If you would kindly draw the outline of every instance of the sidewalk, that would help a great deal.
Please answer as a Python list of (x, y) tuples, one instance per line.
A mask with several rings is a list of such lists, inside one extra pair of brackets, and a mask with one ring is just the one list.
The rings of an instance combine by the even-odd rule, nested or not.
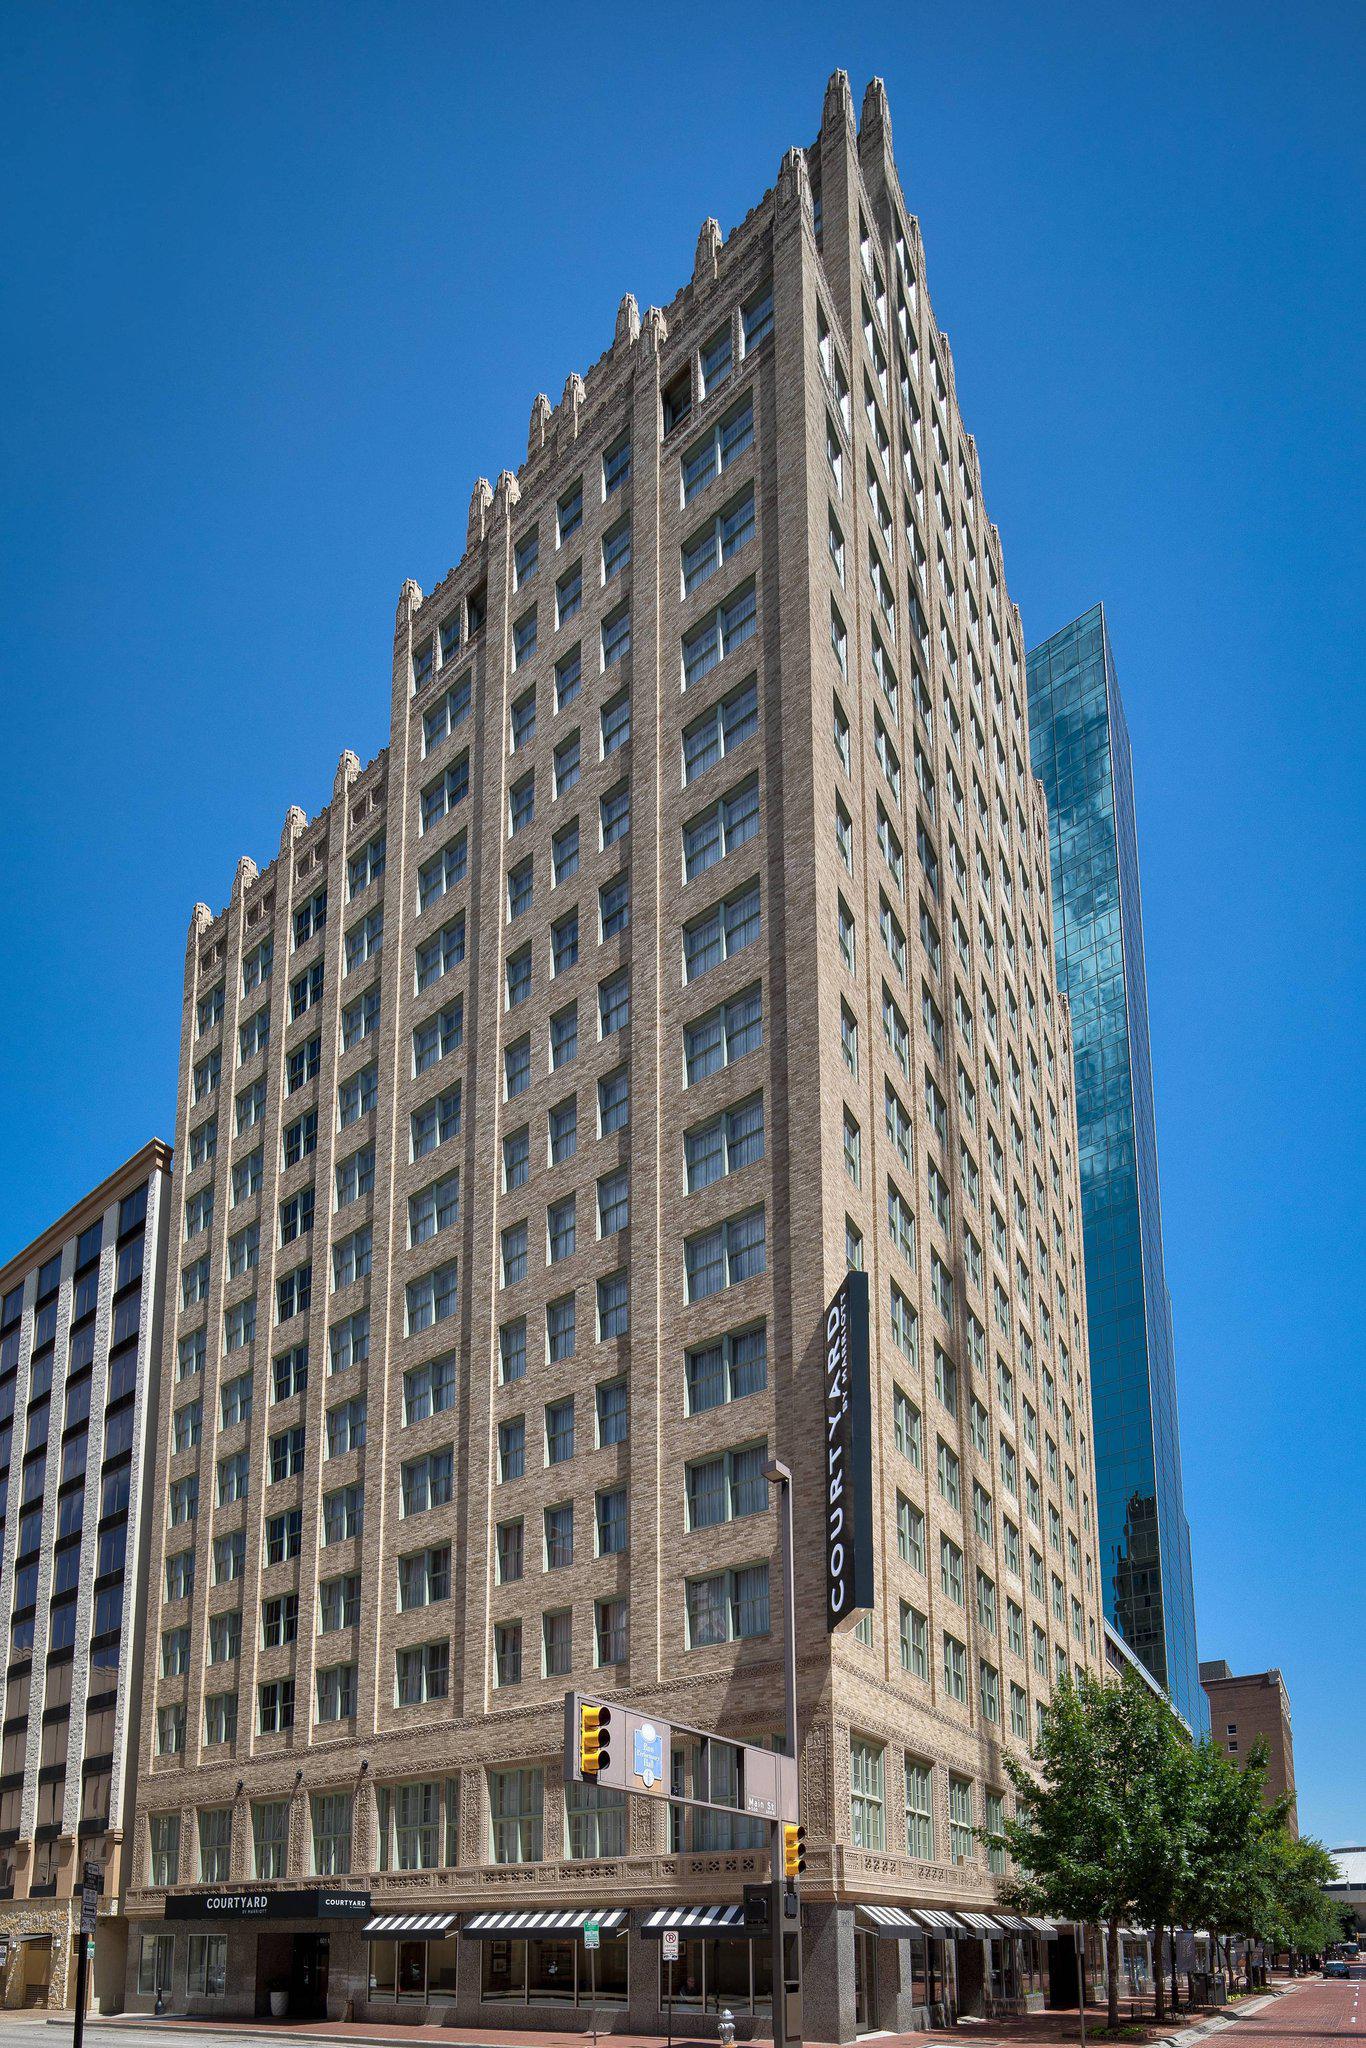
[[(323, 2039), (388, 2048), (391, 2043), (442, 2043), (447, 2048), (567, 2048), (586, 2037), (590, 2029), (543, 2031), (524, 2029), (322, 2021), (294, 2024), (267, 2020), (129, 2014), (107, 2017), (91, 2015), (85, 2031), (166, 2032), (188, 2044), (188, 2038), (261, 2035), (278, 2042), (307, 2043)], [(1079, 2042), (1078, 2014), (1073, 2010), (1038, 2013), (1000, 2020), (962, 2020), (954, 2029), (912, 2034), (877, 2033), (862, 2038), (886, 2048), (1018, 2048), (1058, 2048)], [(1279, 1987), (1231, 2006), (1206, 2008), (1156, 2027), (1150, 2022), (1136, 2024), (1135, 2041), (1184, 2048), (1269, 2006), (1283, 1989)], [(667, 2048), (666, 2036), (601, 2032), (602, 2048)], [(672, 2048), (717, 2048), (715, 2036), (698, 2038), (681, 2028), (673, 2036)], [(1107, 2021), (1105, 2007), (1087, 2007), (1087, 2042), (1094, 2041)], [(830, 2044), (807, 2042), (804, 2048), (830, 2048)]]

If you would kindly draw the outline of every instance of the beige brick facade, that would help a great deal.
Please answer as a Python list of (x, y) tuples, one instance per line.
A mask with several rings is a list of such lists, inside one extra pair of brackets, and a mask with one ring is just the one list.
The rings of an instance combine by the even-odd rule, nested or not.
[[(317, 1874), (314, 1796), (350, 1800), (344, 1862), (379, 1910), (734, 1901), (768, 1856), (723, 1827), (695, 1836), (647, 1800), (570, 1835), (559, 1766), (562, 1694), (571, 1682), (753, 1740), (782, 1726), (777, 1522), (749, 1453), (774, 1452), (795, 1469), (799, 1690), (810, 1953), (831, 1956), (828, 2026), (849, 2027), (853, 1901), (990, 1905), (995, 1881), (961, 1807), (980, 1826), (1059, 1669), (1100, 1665), (1070, 1035), (1054, 979), (1044, 801), (1028, 770), (1022, 639), (926, 288), (919, 231), (900, 194), (881, 84), (870, 86), (859, 125), (837, 73), (814, 146), (785, 156), (776, 186), (726, 240), (705, 223), (691, 281), (663, 312), (623, 299), (611, 350), (553, 406), (536, 400), (526, 463), (473, 493), (465, 554), (432, 593), (404, 583), (395, 627), (390, 748), (365, 768), (344, 753), (326, 812), (290, 812), (274, 864), (241, 863), (226, 912), (196, 908), (187, 945), (174, 1200), (182, 1263), (163, 1365), (166, 1407), (203, 1330), (202, 1440), (160, 1453), (136, 1911), (163, 1913), (147, 1823), (179, 1817), (176, 1887), (200, 1884), (199, 1811), (232, 1810), (220, 1881), (258, 1877), (253, 1802), (285, 1803), (287, 1843), (263, 1865), (297, 1885)], [(871, 1274), (877, 1601), (862, 1636), (823, 1632), (821, 1313), (852, 1257)], [(396, 1785), (436, 1786), (419, 1869), (397, 1869)], [(449, 1547), (449, 1597), (400, 1612), (400, 1558)], [(540, 1823), (495, 1829), (488, 1772), (514, 1769)], [(331, 1996), (382, 2008), (357, 1949), (334, 1940)], [(905, 1756), (931, 1767), (929, 1829), (907, 1855)], [(423, 1511), (415, 1461), (450, 1451), (452, 1498)], [(192, 1631), (188, 1675), (160, 1677), (155, 1643), (173, 1625)], [(268, 1647), (263, 1602), (297, 1594), (298, 1641)], [(450, 1357), (451, 1404), (432, 1414), (409, 1376)], [(658, 1985), (633, 1934), (630, 2012), (653, 2017)], [(333, 1534), (327, 1499), (363, 1487), (363, 1532)], [(264, 1727), (262, 1686), (293, 1680), (293, 1726)], [(157, 1754), (158, 1708), (185, 1706), (185, 1754)], [(516, 2010), (482, 2003), (472, 1942), (458, 2001), (492, 2024)], [(322, 1586), (358, 1574), (357, 1617), (340, 1628)], [(241, 1610), (239, 1655), (210, 1662), (217, 1616)], [(331, 1411), (364, 1401), (364, 1446), (348, 1449)], [(271, 1529), (298, 1510), (298, 1555), (271, 1562)], [(215, 1542), (241, 1531), (241, 1575), (215, 1572)], [(295, 1160), (292, 1126), (316, 1111), (316, 1147)], [(438, 1698), (400, 1706), (401, 1687), (444, 1686)], [(310, 1303), (296, 1314), (293, 1274), (309, 1266)], [(284, 1205), (313, 1190), (310, 1231)], [(341, 1685), (352, 1715), (319, 1720)], [(433, 1644), (420, 1677), (401, 1655)], [(360, 1229), (370, 1270), (350, 1279)]]

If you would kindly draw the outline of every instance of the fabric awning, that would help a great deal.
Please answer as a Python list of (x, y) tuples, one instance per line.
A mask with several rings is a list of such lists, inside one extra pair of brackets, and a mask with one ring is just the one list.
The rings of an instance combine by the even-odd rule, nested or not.
[(596, 1922), (604, 1933), (613, 1934), (625, 1932), (626, 1908), (586, 1908), (573, 1910), (507, 1911), (480, 1913), (467, 1917), (460, 1930), (463, 1936), (476, 1939), (485, 1939), (571, 1936), (580, 1933), (588, 1922)]
[(677, 1932), (687, 1938), (723, 1937), (745, 1939), (769, 1936), (769, 1926), (755, 1927), (745, 1922), (742, 1905), (729, 1904), (688, 1906), (654, 1910), (646, 1914), (640, 1929), (642, 1936), (659, 1939), (665, 1932)]
[(1035, 1932), (1022, 1917), (1007, 1913), (998, 1913), (993, 1916), (1000, 1927), (1011, 1933), (1030, 1934)]
[(931, 1932), (941, 1935), (955, 1935), (966, 1931), (964, 1921), (956, 1914), (943, 1909), (927, 1907), (917, 1904), (911, 1909), (915, 1918)]
[(1023, 1916), (1029, 1930), (1045, 1939), (1057, 1939), (1060, 1928), (1052, 1921), (1043, 1917), (1031, 1915)]
[(919, 1922), (906, 1910), (900, 1907), (866, 1904), (859, 1904), (856, 1909), (858, 1918), (875, 1934), (891, 1938), (902, 1938), (908, 1935), (921, 1935), (924, 1931)]
[(1000, 1930), (996, 1922), (988, 1915), (964, 1909), (957, 1909), (957, 1916), (971, 1932), (991, 1936), (999, 1934)]
[(405, 1914), (380, 1914), (369, 1919), (361, 1931), (364, 1937), (372, 1939), (384, 1938), (426, 1941), (443, 1939), (456, 1927), (456, 1913), (432, 1914), (409, 1913)]

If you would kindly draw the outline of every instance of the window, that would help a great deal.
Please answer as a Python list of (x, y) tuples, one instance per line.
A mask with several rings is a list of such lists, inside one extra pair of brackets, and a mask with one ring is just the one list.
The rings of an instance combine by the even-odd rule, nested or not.
[(958, 1703), (966, 1703), (967, 1695), (966, 1659), (967, 1655), (965, 1644), (946, 1632), (943, 1639), (944, 1657), (944, 1688), (946, 1697)]
[(938, 1441), (937, 1458), (937, 1480), (939, 1493), (951, 1508), (958, 1509), (961, 1505), (961, 1491), (960, 1462), (957, 1455), (941, 1437)]
[(932, 1790), (932, 1767), (908, 1756), (905, 1762), (906, 1854), (916, 1860), (933, 1861), (935, 1856)]
[(695, 1461), (685, 1467), (685, 1492), (690, 1530), (714, 1526), (747, 1515), (765, 1512), (768, 1504), (768, 1490), (762, 1467), (768, 1455), (766, 1442)]
[(411, 1150), (414, 1161), (426, 1156), (458, 1135), (461, 1127), (461, 1086), (457, 1082), (452, 1088), (412, 1112), (410, 1120)]
[(599, 1279), (597, 1283), (597, 1308), (599, 1341), (606, 1341), (624, 1336), (629, 1333), (629, 1290), (626, 1273), (620, 1272)]
[(547, 1210), (547, 1250), (548, 1262), (553, 1265), (571, 1256), (576, 1248), (576, 1196), (572, 1194), (549, 1206)]
[(599, 907), (601, 940), (605, 942), (627, 928), (630, 922), (630, 882), (628, 876), (622, 876), (599, 890)]
[(420, 826), (424, 833), (432, 829), (469, 795), (469, 753), (462, 753), (442, 774), (422, 790), (420, 798)]
[(405, 1291), (407, 1326), (408, 1335), (417, 1334), (454, 1315), (457, 1299), (457, 1264), (452, 1260), (407, 1283)]
[(686, 1582), (685, 1597), (689, 1649), (763, 1637), (771, 1631), (768, 1568), (767, 1563), (723, 1572)]
[(883, 1749), (857, 1736), (850, 1736), (850, 1778), (852, 1837), (855, 1847), (874, 1852), (884, 1851), (886, 1847), (883, 1780)]
[(688, 503), (730, 466), (751, 444), (754, 434), (753, 399), (746, 396), (700, 441), (684, 453), (681, 464), (683, 502)]
[(605, 1137), (627, 1126), (629, 1119), (629, 1079), (627, 1069), (622, 1067), (599, 1079), (597, 1090), (599, 1135)]
[(543, 1854), (543, 1773), (538, 1769), (523, 1768), (511, 1770), (489, 1770), (487, 1775), (493, 1862), (502, 1865), (526, 1862), (539, 1862)]
[(893, 1412), (894, 1442), (897, 1452), (908, 1460), (916, 1469), (920, 1469), (923, 1457), (922, 1440), (922, 1420), (919, 1408), (900, 1387), (893, 1385)]
[(598, 1233), (600, 1238), (606, 1238), (626, 1228), (630, 1219), (628, 1170), (623, 1168), (599, 1180), (597, 1187), (598, 1213)]
[(752, 486), (685, 543), (682, 550), (682, 584), (685, 596), (706, 581), (753, 537), (755, 532), (754, 490)]
[(546, 1309), (547, 1341), (547, 1354), (550, 1362), (557, 1362), (572, 1356), (576, 1349), (576, 1304), (574, 1295), (570, 1294), (549, 1303)]
[(628, 436), (622, 436), (605, 451), (602, 459), (603, 491), (604, 499), (609, 497), (629, 479), (631, 474), (631, 444)]
[(632, 553), (630, 518), (622, 518), (603, 535), (601, 551), (602, 565), (602, 582), (606, 584), (629, 567)]
[(772, 333), (774, 322), (772, 288), (771, 284), (762, 288), (741, 310), (742, 354), (749, 355)]
[(415, 953), (415, 979), (417, 992), (421, 993), (464, 962), (466, 949), (466, 924), (463, 910), (446, 926), (418, 944)]
[(739, 1171), (764, 1156), (765, 1143), (763, 1097), (757, 1094), (684, 1134), (684, 1149), (688, 1192), (695, 1192), (722, 1177)]
[[(178, 1812), (149, 1816), (149, 1882), (156, 1887), (174, 1886), (178, 1881), (180, 1818)], [(173, 1937), (152, 1938), (166, 1953), (165, 1988), (169, 1990), (170, 1960)], [(145, 1971), (148, 1942), (144, 1938), (143, 1965)], [(158, 1989), (163, 1981), (158, 1975)]]
[[(622, 603), (604, 619), (601, 628), (601, 666), (605, 673), (629, 654), (631, 646), (631, 625), (629, 607)], [(606, 711), (604, 710), (604, 733), (603, 746), (604, 756), (609, 750), (606, 743)]]
[(628, 1656), (628, 1611), (625, 1599), (609, 1599), (595, 1603), (595, 1661), (600, 1668), (625, 1663)]
[(582, 524), (582, 483), (579, 479), (559, 500), (557, 511), (558, 544), (562, 545)]
[(293, 921), (294, 947), (300, 947), (324, 928), (327, 914), (327, 892), (325, 886), (295, 909)]
[(922, 1573), (925, 1568), (925, 1517), (922, 1511), (903, 1495), (898, 1492), (896, 1501), (898, 1558)]
[(753, 581), (740, 588), (685, 634), (682, 645), (683, 688), (693, 687), (723, 659), (757, 633), (757, 595)]
[(626, 1441), (629, 1430), (628, 1388), (625, 1379), (599, 1383), (595, 1395), (598, 1446), (604, 1448)]
[(352, 1484), (323, 1495), (323, 1545), (360, 1537), (363, 1529), (363, 1485)]
[(453, 1172), (410, 1197), (408, 1202), (409, 1244), (415, 1246), (454, 1226), (458, 1219), (459, 1197), (459, 1173)]
[(688, 1301), (698, 1301), (766, 1270), (765, 1219), (763, 1209), (755, 1209), (684, 1241), (684, 1261)]
[(900, 1656), (902, 1669), (911, 1675), (927, 1681), (929, 1672), (928, 1625), (926, 1617), (918, 1610), (903, 1600), (900, 1604)]
[(757, 879), (686, 926), (683, 933), (685, 980), (692, 981), (757, 938), (760, 925), (760, 886)]
[(949, 1843), (951, 1859), (955, 1862), (967, 1862), (974, 1856), (975, 1843), (973, 1787), (971, 1781), (951, 1774), (949, 1778)]
[(418, 868), (418, 909), (420, 914), (465, 879), (467, 868), (467, 834), (463, 831)]
[(401, 1706), (448, 1698), (450, 1689), (450, 1643), (443, 1640), (396, 1650), (396, 1705)]
[(460, 1047), (463, 1041), (463, 999), (458, 999), (413, 1029), (413, 1070), (415, 1077), (427, 1071)]
[[(628, 742), (631, 736), (630, 707), (629, 693), (623, 690), (603, 706), (600, 716), (601, 742), (601, 756), (605, 760)], [(575, 851), (577, 856), (577, 841)]]

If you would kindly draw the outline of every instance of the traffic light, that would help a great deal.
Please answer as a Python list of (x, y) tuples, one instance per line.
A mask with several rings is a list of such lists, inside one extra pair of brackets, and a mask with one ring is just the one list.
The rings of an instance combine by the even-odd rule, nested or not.
[(579, 1758), (581, 1771), (585, 1779), (597, 1779), (610, 1761), (609, 1740), (611, 1713), (607, 1706), (583, 1701), (579, 1709)]
[(805, 1847), (806, 1841), (806, 1831), (803, 1825), (785, 1823), (782, 1828), (783, 1848), (783, 1874), (788, 1881), (795, 1881), (804, 1873), (806, 1865)]

